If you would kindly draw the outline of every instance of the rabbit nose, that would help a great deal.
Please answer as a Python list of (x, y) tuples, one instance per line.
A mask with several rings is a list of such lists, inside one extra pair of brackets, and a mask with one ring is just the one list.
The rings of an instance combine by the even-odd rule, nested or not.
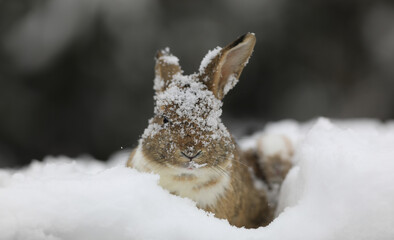
[(187, 158), (191, 161), (195, 158), (199, 156), (201, 154), (201, 150), (199, 151), (195, 154), (189, 152), (185, 153), (186, 152), (181, 152), (182, 155)]

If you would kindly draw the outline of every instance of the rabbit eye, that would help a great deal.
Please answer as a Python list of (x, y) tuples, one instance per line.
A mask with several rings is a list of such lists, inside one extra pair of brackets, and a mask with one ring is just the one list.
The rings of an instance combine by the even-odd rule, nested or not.
[(163, 124), (165, 124), (169, 122), (168, 118), (164, 116), (163, 117)]

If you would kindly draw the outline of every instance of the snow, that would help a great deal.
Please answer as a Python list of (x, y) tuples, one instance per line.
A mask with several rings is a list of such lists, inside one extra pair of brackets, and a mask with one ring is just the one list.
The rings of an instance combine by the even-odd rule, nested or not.
[(153, 89), (156, 91), (159, 91), (165, 86), (165, 82), (164, 81), (160, 76), (156, 75), (154, 79), (154, 85)]
[[(201, 63), (199, 68), (199, 72), (200, 74), (204, 74), (205, 72), (205, 70), (209, 63), (219, 54), (222, 49), (221, 47), (217, 47), (212, 50), (209, 50), (207, 54), (204, 57)], [(235, 74), (231, 74), (233, 75), (230, 75), (228, 80), (226, 84), (223, 89), (223, 95), (226, 95), (238, 82), (239, 81), (236, 75)], [(245, 67), (247, 63), (248, 63), (249, 57), (248, 59), (244, 64)], [(203, 80), (205, 81), (208, 79), (207, 78)]]
[(238, 83), (238, 79), (236, 75), (232, 74), (234, 75), (230, 75), (228, 80), (225, 86), (224, 85), (223, 94), (225, 95)]
[(288, 146), (287, 147), (285, 136), (283, 135), (272, 135), (268, 134), (258, 142), (259, 145), (262, 150), (266, 156), (268, 156), (272, 157), (276, 155), (280, 156), (283, 159), (289, 159), (291, 156), (291, 151), (287, 150)]
[(166, 63), (172, 65), (179, 65), (179, 59), (175, 56), (171, 54), (170, 53), (170, 49), (171, 48), (167, 47), (162, 51), (163, 56), (160, 57), (160, 59), (164, 61)]
[(5, 169), (0, 170), (0, 239), (74, 239), (230, 239), (384, 239), (394, 239), (394, 161), (394, 122), (384, 124), (374, 120), (350, 121), (330, 121), (325, 118), (303, 124), (290, 121), (269, 124), (264, 131), (249, 138), (249, 144), (263, 134), (285, 134), (292, 140), (295, 146), (294, 166), (289, 173), (282, 186), (277, 217), (269, 226), (249, 230), (230, 226), (227, 221), (214, 218), (214, 216), (196, 208), (194, 202), (172, 195), (157, 185), (159, 177), (124, 167), (128, 153), (121, 153), (113, 157), (106, 163), (84, 158), (77, 161), (64, 157), (48, 157), (41, 162), (37, 161), (22, 169), (11, 170)]
[(208, 52), (204, 57), (199, 67), (199, 71), (201, 74), (206, 72), (205, 71), (205, 70), (209, 63), (218, 55), (222, 48), (218, 46), (212, 50), (209, 50)]
[[(165, 116), (174, 126), (193, 126), (192, 131), (200, 138), (195, 138), (205, 146), (216, 139), (226, 137), (229, 141), (230, 135), (221, 121), (220, 117), (222, 113), (222, 102), (214, 96), (213, 92), (209, 90), (205, 84), (199, 81), (196, 74), (184, 76), (179, 73), (174, 75), (167, 88), (163, 91), (156, 92), (155, 98), (155, 107), (154, 112), (156, 116)], [(160, 125), (156, 123), (151, 118), (150, 124), (144, 132), (142, 139), (154, 137), (160, 130), (166, 128), (168, 125)], [(180, 127), (177, 134), (182, 137), (185, 135), (184, 127)]]
[(196, 168), (197, 169), (203, 167), (207, 165), (207, 163), (201, 164), (199, 164), (193, 161), (192, 160), (189, 164), (189, 167), (187, 168)]
[[(170, 53), (170, 48), (168, 47), (164, 48), (166, 49), (161, 50), (161, 54), (162, 54), (159, 58), (160, 60), (169, 65), (178, 65), (179, 67), (179, 59), (175, 56)], [(163, 79), (161, 78), (160, 74), (156, 74), (154, 80), (154, 85), (153, 89), (156, 91), (161, 91), (165, 85), (165, 83)], [(183, 72), (182, 69), (181, 72)]]
[(168, 55), (170, 56), (162, 56), (161, 58), (165, 63), (173, 65), (178, 65), (179, 63), (179, 59), (173, 55)]
[(150, 118), (149, 123), (148, 127), (144, 130), (143, 136), (142, 134), (142, 139), (145, 139), (152, 136), (156, 135), (162, 128), (162, 126), (158, 124), (153, 122), (153, 119), (151, 119)]

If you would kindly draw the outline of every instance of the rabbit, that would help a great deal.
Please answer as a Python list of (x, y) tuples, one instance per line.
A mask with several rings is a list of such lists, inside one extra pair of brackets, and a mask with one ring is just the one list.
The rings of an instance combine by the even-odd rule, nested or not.
[(265, 165), (252, 163), (259, 160), (241, 152), (234, 139), (222, 122), (220, 117), (222, 113), (222, 99), (237, 82), (244, 67), (247, 63), (253, 51), (256, 40), (254, 33), (247, 33), (223, 48), (218, 47), (208, 53), (203, 59), (198, 72), (187, 76), (183, 75), (178, 58), (171, 54), (168, 48), (158, 52), (156, 56), (155, 77), (154, 81), (155, 99), (154, 117), (150, 121), (137, 146), (132, 152), (126, 165), (142, 172), (152, 172), (160, 175), (159, 185), (173, 194), (191, 199), (196, 202), (198, 208), (214, 213), (215, 217), (222, 219), (227, 219), (230, 224), (238, 227), (255, 228), (266, 225), (273, 220), (274, 209), (268, 204), (266, 192), (255, 184), (255, 175), (253, 171), (255, 167), (259, 168)]

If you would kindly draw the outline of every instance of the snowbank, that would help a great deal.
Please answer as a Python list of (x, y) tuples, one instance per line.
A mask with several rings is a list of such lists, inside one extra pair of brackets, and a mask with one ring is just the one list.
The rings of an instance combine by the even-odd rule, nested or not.
[(249, 230), (232, 227), (226, 221), (217, 219), (210, 214), (196, 208), (194, 203), (190, 200), (171, 195), (157, 185), (158, 176), (142, 173), (122, 166), (128, 156), (124, 154), (115, 156), (106, 164), (93, 160), (76, 161), (63, 157), (48, 157), (42, 162), (35, 162), (26, 168), (18, 170), (0, 170), (0, 239), (43, 239), (48, 240), (71, 239), (227, 239), (394, 239), (394, 123), (382, 124), (374, 121), (342, 122), (331, 123), (327, 120), (321, 119), (316, 123), (300, 124), (288, 121), (268, 125), (263, 133), (283, 133), (289, 136), (296, 144), (295, 166), (290, 172), (284, 183), (281, 193), (279, 215), (268, 227)]

